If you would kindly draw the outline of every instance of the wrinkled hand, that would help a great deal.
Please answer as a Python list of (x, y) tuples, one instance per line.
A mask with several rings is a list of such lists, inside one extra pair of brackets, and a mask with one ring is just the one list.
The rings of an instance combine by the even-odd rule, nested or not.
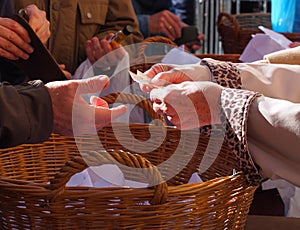
[(29, 58), (29, 54), (33, 53), (33, 48), (29, 45), (30, 41), (31, 41), (27, 32), (20, 24), (13, 20), (8, 18), (0, 18), (0, 56), (4, 57), (11, 60), (16, 60), (20, 58), (25, 60)]
[(178, 84), (172, 84), (165, 87), (156, 88), (151, 91), (150, 96), (151, 100), (154, 102), (153, 107), (156, 112), (165, 114), (170, 121), (178, 128), (183, 130), (188, 129), (196, 128), (201, 126), (220, 123), (220, 97), (223, 88), (217, 84), (210, 82), (185, 82)]
[[(20, 58), (26, 60), (28, 59), (30, 54), (35, 50), (29, 44), (31, 41), (27, 31), (20, 24), (13, 20), (9, 18), (0, 18), (0, 56), (4, 57), (11, 60), (16, 60)], [(29, 17), (29, 23), (32, 28), (37, 34), (41, 41), (45, 43), (48, 39), (50, 35), (49, 23), (46, 19), (46, 15), (44, 11), (39, 10), (35, 5), (28, 5), (25, 10)]]
[(50, 36), (50, 23), (47, 19), (46, 16), (46, 12), (39, 9), (38, 8), (36, 5), (32, 4), (26, 7), (25, 10), (29, 18), (29, 24), (32, 28), (33, 30), (42, 42), (44, 45), (47, 42)]
[(210, 81), (210, 72), (207, 67), (196, 63), (197, 64), (181, 65), (161, 64), (157, 64), (153, 65), (150, 69), (145, 72), (146, 75), (152, 79), (149, 85), (141, 85), (142, 91), (147, 92), (154, 88), (158, 86), (164, 86), (171, 83), (176, 84), (181, 83), (187, 81)]
[(117, 43), (113, 41), (108, 43), (108, 39), (114, 35), (110, 34), (107, 38), (100, 40), (96, 37), (94, 37), (91, 39), (86, 41), (86, 51), (87, 57), (92, 64), (96, 63), (96, 66), (99, 68), (105, 69), (108, 67), (116, 65), (124, 56), (126, 51), (122, 48), (122, 46)]
[(157, 13), (150, 16), (149, 19), (149, 30), (151, 34), (163, 33), (164, 34), (169, 38), (172, 40), (174, 40), (177, 38), (181, 37), (181, 30), (183, 26), (183, 24), (178, 16), (171, 12), (167, 10), (163, 10), (163, 11)]
[(107, 103), (103, 100), (95, 96), (91, 97), (89, 105), (83, 98), (81, 94), (98, 93), (109, 85), (109, 78), (105, 76), (96, 76), (96, 77), (80, 80), (71, 80), (51, 82), (45, 85), (49, 92), (52, 100), (53, 114), (54, 118), (53, 125), (53, 132), (63, 135), (78, 135), (92, 133), (102, 128), (102, 127), (121, 115), (126, 112), (126, 107), (122, 105), (111, 109), (109, 109)]

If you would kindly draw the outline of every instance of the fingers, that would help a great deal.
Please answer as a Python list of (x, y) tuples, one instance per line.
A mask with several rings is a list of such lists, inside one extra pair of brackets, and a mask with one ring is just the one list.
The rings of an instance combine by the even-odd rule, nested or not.
[(14, 60), (21, 58), (25, 60), (29, 58), (29, 54), (33, 53), (33, 48), (29, 45), (30, 39), (28, 34), (26, 30), (19, 24), (15, 21), (11, 19), (7, 18), (0, 18), (0, 55), (9, 59)]
[(29, 24), (35, 32), (42, 42), (44, 44), (46, 43), (50, 36), (50, 23), (47, 19), (46, 16), (46, 12), (39, 9), (38, 8), (36, 5), (32, 4), (25, 8), (27, 14), (29, 18)]
[(71, 79), (72, 75), (72, 74), (65, 69), (65, 65), (63, 64), (59, 64), (60, 69), (62, 70), (64, 74), (67, 79)]
[(14, 42), (17, 44), (21, 44), (20, 41), (21, 41), (27, 44), (31, 42), (29, 35), (25, 28), (24, 28), (18, 23), (12, 19), (8, 18), (0, 18), (1, 19), (0, 22), (1, 32), (11, 32), (9, 33), (2, 33), (1, 36), (6, 35), (6, 38), (10, 38), (10, 40), (16, 40), (16, 39), (18, 40)]
[(162, 32), (166, 34), (170, 39), (174, 40), (179, 37), (181, 36), (181, 21), (178, 16), (167, 10), (166, 10), (161, 13), (163, 14), (161, 22), (161, 27), (163, 31)]
[(104, 107), (96, 107), (95, 116), (95, 124), (97, 129), (99, 129), (101, 128), (110, 122), (124, 114), (127, 110), (126, 106), (125, 105), (121, 105), (114, 108), (109, 109)]
[(96, 107), (103, 107), (107, 108), (109, 107), (107, 102), (104, 100), (100, 98), (95, 96), (91, 96), (90, 101), (90, 103)]
[(127, 110), (127, 107), (125, 105), (121, 105), (114, 108), (109, 109), (111, 110), (111, 119), (113, 120), (119, 117), (124, 114)]
[(85, 44), (85, 48), (86, 54), (88, 59), (92, 64), (96, 62), (96, 59), (94, 55), (93, 47), (92, 42), (91, 40), (87, 40)]
[(112, 65), (116, 65), (120, 59), (124, 57), (125, 53), (125, 51), (120, 45), (115, 42), (108, 42), (107, 39), (103, 39), (99, 41), (100, 40), (96, 37), (91, 38), (93, 39), (87, 41), (86, 44), (86, 53), (89, 60), (92, 64), (96, 63), (96, 67), (105, 69), (108, 67)]
[(164, 72), (169, 70), (173, 68), (173, 65), (161, 64), (156, 64), (154, 65), (148, 70), (144, 72), (148, 77), (152, 78), (157, 74), (161, 72)]
[(106, 76), (98, 76), (90, 78), (89, 78), (78, 81), (78, 86), (77, 90), (79, 94), (98, 93), (104, 90), (108, 87), (109, 83), (109, 78)]
[(294, 48), (300, 46), (300, 42), (293, 42), (289, 44), (290, 49), (291, 48)]
[(149, 17), (149, 29), (150, 33), (154, 34), (157, 33), (164, 33), (169, 39), (173, 40), (181, 36), (181, 32), (182, 24), (179, 17), (167, 10), (164, 10), (160, 12), (155, 14), (154, 14)]

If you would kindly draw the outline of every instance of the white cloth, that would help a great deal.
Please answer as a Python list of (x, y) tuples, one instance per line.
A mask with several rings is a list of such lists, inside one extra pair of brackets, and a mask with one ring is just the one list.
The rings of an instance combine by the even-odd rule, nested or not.
[[(254, 160), (261, 168), (261, 173), (265, 176), (272, 179), (274, 187), (278, 189), (285, 205), (285, 214), (290, 217), (300, 217), (300, 189), (294, 185), (300, 186), (300, 65), (268, 64), (241, 63), (237, 65), (241, 72), (242, 88), (260, 92), (266, 96), (261, 98), (252, 106), (248, 123), (248, 142), (250, 152)], [(292, 183), (287, 182), (288, 186), (283, 186), (281, 178)], [(293, 190), (295, 194), (291, 193)]]

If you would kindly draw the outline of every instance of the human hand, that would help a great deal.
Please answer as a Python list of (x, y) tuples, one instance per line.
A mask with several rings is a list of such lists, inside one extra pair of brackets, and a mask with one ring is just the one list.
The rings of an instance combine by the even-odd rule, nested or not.
[[(122, 46), (117, 43), (113, 41), (108, 43), (108, 39), (113, 36), (113, 34), (109, 34), (106, 39), (99, 40), (96, 36), (91, 39), (86, 41), (86, 51), (87, 57), (92, 64), (96, 63), (97, 61), (97, 64), (96, 64), (98, 68), (106, 69), (111, 66), (117, 65), (117, 64), (124, 56), (126, 51), (122, 48)], [(102, 59), (99, 61), (97, 60)]]
[[(105, 89), (106, 89), (109, 84), (109, 78), (106, 76), (96, 76), (96, 77), (80, 80), (71, 80), (51, 82), (47, 83), (45, 86), (48, 90), (51, 97), (53, 110), (53, 132), (63, 135), (78, 135), (92, 133), (96, 130), (98, 130), (127, 111), (124, 105), (109, 109), (106, 102), (98, 97), (92, 96), (89, 104), (83, 99), (81, 94), (96, 93)], [(75, 134), (73, 128), (74, 124), (76, 128), (76, 132)]]
[(223, 87), (217, 84), (210, 82), (184, 82), (179, 84), (172, 84), (165, 87), (156, 88), (151, 91), (150, 96), (151, 100), (154, 102), (153, 107), (156, 112), (165, 114), (170, 121), (179, 129), (185, 130), (195, 128), (202, 126), (220, 123), (220, 98)]
[(289, 44), (290, 49), (291, 48), (294, 48), (300, 46), (300, 42), (293, 42)]
[(33, 47), (31, 47), (29, 43), (31, 41), (27, 31), (20, 24), (13, 20), (9, 18), (1, 18), (0, 16), (0, 56), (11, 60), (16, 60), (20, 58), (26, 60), (29, 58), (29, 53), (30, 55), (33, 51)]
[(199, 33), (197, 39), (198, 37), (198, 40), (199, 42), (188, 44), (183, 45), (185, 46), (185, 50), (192, 52), (199, 50), (201, 47), (201, 41), (204, 40), (205, 36), (204, 34)]
[(141, 89), (145, 92), (149, 92), (152, 88), (156, 88), (158, 86), (164, 86), (171, 83), (178, 84), (187, 81), (210, 81), (211, 76), (210, 72), (207, 67), (198, 63), (194, 64), (184, 65), (160, 64), (155, 64), (148, 70), (143, 74), (145, 74), (152, 79), (149, 85), (141, 85)]
[(150, 16), (149, 19), (149, 30), (151, 34), (163, 33), (167, 37), (171, 39), (171, 40), (175, 40), (177, 38), (181, 37), (181, 29), (183, 26), (183, 24), (178, 16), (168, 10), (164, 10), (162, 11), (157, 13)]
[(31, 27), (36, 34), (42, 42), (44, 45), (47, 42), (50, 36), (50, 23), (47, 19), (46, 16), (46, 12), (39, 9), (36, 5), (32, 4), (25, 7), (25, 10), (28, 16), (29, 20), (28, 22)]
[(65, 65), (63, 64), (59, 64), (59, 68), (63, 71), (64, 74), (67, 79), (71, 79), (72, 75), (72, 74), (65, 69)]

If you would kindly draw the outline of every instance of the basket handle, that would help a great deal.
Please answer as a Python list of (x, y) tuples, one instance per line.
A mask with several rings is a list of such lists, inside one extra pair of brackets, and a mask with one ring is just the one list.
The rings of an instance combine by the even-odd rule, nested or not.
[(225, 12), (221, 12), (218, 17), (217, 24), (218, 29), (222, 24), (225, 17), (227, 19), (233, 24), (234, 27), (235, 35), (236, 37), (239, 30), (240, 32), (240, 26), (238, 22), (235, 17), (234, 17), (230, 14)]
[(84, 160), (81, 156), (76, 156), (67, 162), (60, 170), (50, 182), (49, 187), (51, 191), (48, 197), (49, 202), (53, 202), (59, 195), (63, 194), (67, 183), (72, 176), (77, 173), (82, 171), (90, 166), (98, 166), (104, 164), (113, 163), (117, 162), (124, 166), (125, 165), (129, 167), (138, 168), (147, 168), (147, 170), (142, 170), (149, 183), (154, 185), (154, 191), (153, 198), (149, 201), (152, 205), (165, 203), (167, 201), (168, 191), (168, 187), (165, 181), (163, 181), (162, 177), (157, 167), (153, 165), (150, 161), (141, 156), (137, 154), (133, 154), (129, 152), (125, 152), (121, 150), (109, 150), (107, 151), (103, 150), (101, 151), (89, 151), (80, 154), (84, 156)]
[(152, 103), (144, 97), (139, 95), (132, 94), (128, 94), (117, 92), (113, 93), (111, 93), (105, 96), (101, 97), (103, 99), (109, 104), (117, 103), (130, 104), (135, 104), (141, 108), (148, 113), (153, 120), (157, 119), (162, 121), (165, 125), (166, 123), (166, 122), (163, 116), (155, 112), (153, 109)]

